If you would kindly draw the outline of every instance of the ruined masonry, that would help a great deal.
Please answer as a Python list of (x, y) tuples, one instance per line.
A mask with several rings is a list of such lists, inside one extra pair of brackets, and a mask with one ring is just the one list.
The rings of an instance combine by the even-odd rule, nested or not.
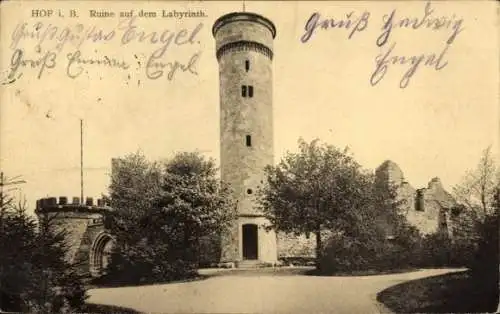
[(393, 161), (387, 160), (378, 167), (375, 172), (377, 181), (387, 184), (392, 184), (396, 189), (398, 199), (403, 201), (401, 208), (409, 223), (413, 225), (423, 234), (430, 234), (438, 232), (446, 233), (452, 238), (453, 223), (456, 217), (457, 202), (443, 187), (439, 178), (435, 178), (431, 179), (426, 188), (416, 189), (405, 180), (403, 173), (399, 166)]

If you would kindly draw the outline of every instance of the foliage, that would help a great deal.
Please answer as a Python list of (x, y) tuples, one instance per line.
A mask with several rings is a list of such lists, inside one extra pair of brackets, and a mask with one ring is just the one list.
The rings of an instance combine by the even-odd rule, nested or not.
[(358, 208), (356, 212), (359, 219), (351, 220), (350, 232), (341, 233), (330, 239), (323, 255), (323, 273), (333, 274), (341, 272), (364, 271), (384, 271), (410, 268), (416, 266), (415, 254), (420, 249), (421, 237), (417, 229), (409, 225), (404, 216), (398, 213), (399, 208), (393, 192), (387, 189), (383, 190), (375, 185), (372, 194), (373, 199), (363, 207)]
[(200, 261), (200, 241), (204, 238), (217, 238), (220, 233), (234, 218), (235, 210), (228, 188), (216, 178), (217, 170), (212, 160), (206, 160), (197, 153), (179, 153), (170, 160), (163, 162), (148, 162), (140, 152), (115, 161), (110, 189), (111, 202), (114, 212), (107, 217), (107, 223), (117, 240), (116, 249), (112, 257), (109, 269), (110, 276), (133, 282), (167, 281), (186, 278), (194, 275)]
[(382, 302), (392, 313), (498, 313), (497, 307), (498, 301), (498, 287), (487, 287), (481, 279), (472, 276), (470, 272), (466, 271), (464, 272), (456, 272), (414, 280), (407, 281), (400, 284), (394, 285), (382, 291), (377, 294), (377, 301)]
[(491, 146), (484, 150), (479, 162), (475, 169), (467, 171), (461, 183), (454, 187), (454, 195), (462, 207), (455, 224), (453, 232), (455, 241), (454, 249), (459, 251), (455, 255), (461, 255), (463, 263), (473, 269), (483, 271), (490, 274), (486, 276), (494, 279), (498, 277), (498, 253), (498, 215), (499, 211), (498, 190), (500, 187), (500, 173), (491, 152)]
[(79, 310), (84, 305), (86, 294), (82, 279), (78, 273), (76, 267), (66, 260), (67, 246), (65, 241), (67, 233), (63, 230), (57, 230), (53, 217), (40, 220), (38, 226), (35, 219), (26, 214), (26, 202), (14, 203), (14, 199), (2, 194), (0, 221), (0, 280), (0, 291), (2, 298), (8, 296), (11, 302), (0, 304), (2, 310), (20, 311), (36, 313), (55, 313)]
[(493, 212), (487, 215), (482, 223), (478, 225), (478, 229), (479, 239), (477, 249), (474, 253), (474, 258), (470, 265), (473, 275), (481, 279), (484, 284), (493, 288), (498, 288), (499, 284), (499, 266), (500, 260), (499, 253), (499, 234), (500, 226), (499, 222), (500, 204), (500, 188), (498, 188), (492, 200)]
[(361, 189), (365, 178), (361, 172), (359, 164), (347, 153), (347, 149), (342, 151), (333, 146), (327, 145), (319, 145), (317, 139), (309, 143), (299, 139), (299, 153), (287, 153), (278, 165), (265, 167), (267, 182), (258, 191), (260, 207), (270, 221), (273, 228), (287, 233), (304, 234), (315, 233), (317, 244), (317, 256), (319, 262), (322, 251), (322, 243), (321, 230), (326, 230), (339, 229), (348, 224), (349, 211), (357, 207), (364, 200)]
[(495, 191), (499, 184), (500, 176), (500, 172), (491, 153), (491, 147), (489, 147), (484, 150), (479, 162), (475, 169), (467, 171), (461, 182), (453, 188), (454, 196), (458, 202), (466, 207), (475, 220), (484, 220), (489, 215), (494, 214), (494, 206), (493, 202)]
[[(409, 261), (407, 249), (417, 242), (412, 237), (418, 237), (418, 232), (407, 224), (405, 219), (399, 212), (399, 202), (394, 188), (387, 185), (376, 184), (374, 176), (363, 170), (346, 149), (340, 150), (332, 145), (320, 144), (317, 139), (309, 143), (299, 139), (299, 152), (287, 154), (277, 166), (266, 167), (267, 183), (259, 190), (259, 201), (262, 209), (275, 229), (288, 233), (301, 234), (315, 233), (317, 241), (316, 253), (317, 259), (317, 266), (327, 272), (343, 269), (360, 269), (368, 267), (383, 267), (397, 263), (389, 260), (391, 254), (396, 254), (400, 260)], [(330, 231), (331, 239), (327, 241), (327, 247), (323, 249), (321, 233), (324, 229)], [(388, 236), (393, 236), (395, 240), (387, 240)]]

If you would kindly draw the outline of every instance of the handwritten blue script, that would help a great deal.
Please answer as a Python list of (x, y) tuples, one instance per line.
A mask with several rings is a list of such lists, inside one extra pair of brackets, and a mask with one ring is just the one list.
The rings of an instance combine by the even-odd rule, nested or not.
[(339, 19), (329, 18), (323, 18), (322, 20), (320, 13), (316, 12), (312, 14), (306, 23), (305, 28), (305, 33), (302, 35), (301, 40), (304, 43), (308, 42), (316, 31), (319, 29), (323, 29), (324, 30), (337, 28), (338, 29), (344, 29), (349, 32), (348, 39), (351, 39), (356, 32), (360, 32), (364, 30), (368, 27), (368, 21), (370, 16), (369, 12), (365, 11), (358, 15), (353, 11), (346, 14), (344, 18)]
[[(386, 76), (392, 66), (403, 66), (407, 67), (399, 83), (399, 87), (404, 89), (408, 87), (412, 78), (418, 70), (424, 67), (440, 71), (448, 66), (447, 55), (458, 37), (464, 29), (464, 20), (454, 14), (448, 15), (440, 15), (436, 13), (430, 2), (427, 2), (419, 16), (408, 16), (401, 14), (395, 9), (383, 16), (379, 35), (376, 39), (376, 45), (381, 51), (375, 58), (375, 68), (370, 76), (370, 84), (374, 86), (380, 83)], [(320, 30), (348, 30), (347, 38), (352, 39), (356, 33), (363, 32), (369, 27), (371, 15), (368, 11), (356, 13), (352, 10), (341, 19), (323, 18), (320, 13), (314, 12), (307, 21), (300, 39), (301, 43), (307, 43)], [(444, 46), (435, 51), (429, 52), (419, 52), (407, 55), (398, 54), (396, 50), (403, 45), (394, 41), (390, 41), (392, 34), (397, 30), (425, 32), (446, 32)], [(411, 32), (408, 37), (411, 44)]]
[[(68, 77), (74, 79), (80, 76), (87, 66), (103, 66), (125, 70), (130, 69), (130, 63), (124, 59), (114, 58), (107, 56), (83, 56), (82, 49), (85, 44), (99, 44), (116, 42), (121, 48), (133, 44), (150, 45), (154, 48), (142, 63), (147, 78), (154, 80), (166, 75), (169, 81), (173, 79), (176, 72), (181, 71), (197, 75), (196, 65), (201, 55), (200, 47), (184, 61), (174, 60), (168, 52), (176, 47), (200, 45), (199, 35), (204, 26), (201, 22), (192, 28), (179, 28), (148, 31), (140, 27), (135, 16), (119, 20), (117, 24), (108, 28), (104, 28), (93, 25), (76, 24), (60, 26), (54, 24), (37, 21), (33, 23), (22, 22), (18, 23), (11, 35), (10, 49), (13, 50), (10, 67), (10, 72), (6, 80), (12, 83), (20, 76), (22, 69), (27, 67), (37, 69), (37, 78), (40, 79), (45, 71), (56, 68), (59, 55), (65, 49), (73, 50), (62, 60), (66, 62), (66, 73)], [(30, 50), (24, 47), (33, 43), (36, 55), (30, 57), (26, 56)]]

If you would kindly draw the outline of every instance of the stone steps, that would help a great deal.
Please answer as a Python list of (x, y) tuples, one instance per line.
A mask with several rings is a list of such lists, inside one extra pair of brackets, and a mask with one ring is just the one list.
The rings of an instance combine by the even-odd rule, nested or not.
[(263, 267), (264, 265), (265, 264), (261, 261), (257, 260), (244, 260), (236, 263), (236, 267), (240, 269), (249, 269)]

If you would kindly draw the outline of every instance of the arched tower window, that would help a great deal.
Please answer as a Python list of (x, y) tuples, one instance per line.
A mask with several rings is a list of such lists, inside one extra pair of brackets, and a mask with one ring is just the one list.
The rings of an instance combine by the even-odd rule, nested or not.
[(248, 86), (248, 97), (252, 98), (253, 96), (253, 86)]
[(251, 61), (247, 60), (245, 62), (245, 68), (246, 72), (248, 72), (250, 68), (250, 62)]
[(246, 97), (247, 95), (247, 86), (243, 85), (242, 84), (241, 89), (242, 97)]
[(251, 135), (246, 135), (246, 145), (247, 147), (251, 147), (252, 144), (251, 139)]

